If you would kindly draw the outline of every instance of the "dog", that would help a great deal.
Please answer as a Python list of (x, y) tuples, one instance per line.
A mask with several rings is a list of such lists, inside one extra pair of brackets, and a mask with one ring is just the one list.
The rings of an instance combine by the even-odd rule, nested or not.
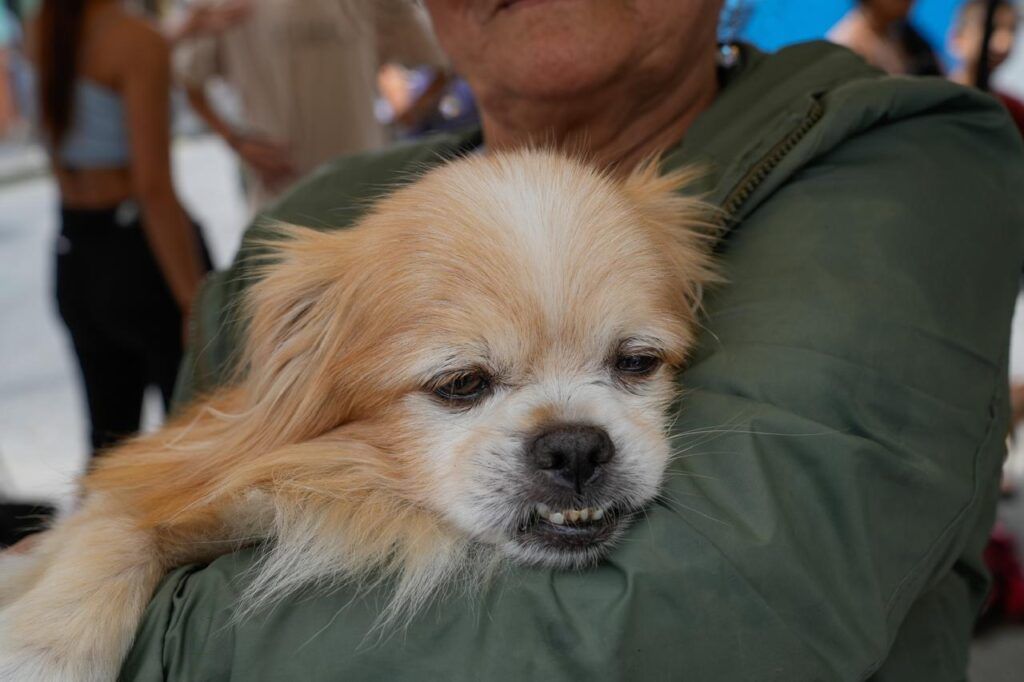
[(247, 340), (237, 380), (201, 399), (155, 434), (140, 436), (100, 457), (84, 480), (78, 509), (55, 524), (23, 555), (0, 555), (0, 680), (92, 682), (114, 680), (153, 590), (168, 570), (188, 562), (207, 561), (260, 538), (264, 553), (238, 611), (246, 615), (305, 586), (386, 580), (395, 587), (380, 622), (407, 622), (443, 585), (510, 561), (568, 569), (586, 567), (604, 556), (634, 515), (656, 496), (670, 458), (666, 409), (677, 395), (676, 374), (695, 342), (701, 290), (716, 279), (711, 252), (715, 220), (706, 204), (678, 192), (695, 173), (659, 176), (655, 162), (619, 177), (554, 152), (533, 150), (473, 156), (447, 163), (382, 199), (351, 229), (329, 232), (283, 226), (246, 297)]

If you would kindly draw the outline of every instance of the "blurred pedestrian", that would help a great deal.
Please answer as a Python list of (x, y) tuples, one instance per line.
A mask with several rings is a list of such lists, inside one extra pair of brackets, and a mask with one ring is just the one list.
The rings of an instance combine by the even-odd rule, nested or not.
[[(951, 54), (960, 62), (950, 75), (951, 79), (965, 85), (976, 86), (984, 38), (986, 11), (990, 0), (968, 0), (959, 11), (952, 29), (949, 46)], [(992, 27), (988, 48), (988, 70), (993, 73), (1008, 59), (1014, 46), (1018, 22), (1018, 12), (1014, 3), (1009, 0), (997, 0), (993, 16)], [(992, 91), (1008, 109), (1020, 130), (1024, 133), (1024, 102), (1004, 92)], [(1024, 405), (1019, 410), (1024, 413)]]
[(250, 0), (223, 0), (217, 5), (198, 4), (192, 5), (172, 14), (164, 23), (164, 31), (168, 41), (174, 44), (181, 41), (206, 35), (217, 35), (239, 24), (247, 18), (251, 9)]
[[(183, 41), (175, 52), (176, 73), (188, 90), (189, 100), (197, 114), (236, 151), (244, 163), (251, 206), (256, 210), (294, 181), (322, 163), (341, 155), (380, 147), (390, 141), (386, 127), (375, 117), (376, 79), (381, 63), (394, 62), (444, 67), (447, 62), (435, 43), (426, 14), (418, 4), (404, 0), (248, 0), (252, 8), (246, 19), (218, 36)], [(205, 87), (215, 76), (221, 76), (240, 94), (243, 121), (229, 121), (207, 99)], [(219, 5), (228, 0), (202, 0)]]
[(170, 55), (167, 41), (154, 25), (123, 8), (120, 0), (43, 0), (38, 15), (28, 23), (26, 49), (32, 66), (24, 73), (36, 94), (39, 124), (59, 189), (61, 234), (58, 240), (56, 293), (60, 313), (67, 325), (82, 372), (91, 423), (91, 442), (94, 452), (138, 430), (143, 396), (146, 385), (157, 385), (168, 405), (182, 354), (183, 324), (209, 261), (199, 233), (178, 201), (172, 184), (170, 158)]
[(845, 46), (858, 53), (871, 64), (891, 74), (900, 75), (941, 75), (942, 71), (937, 57), (932, 47), (913, 25), (909, 17), (915, 0), (858, 0), (857, 4), (830, 30), (827, 37), (831, 41)]
[(0, 4), (0, 139), (4, 138), (10, 133), (18, 118), (18, 111), (16, 105), (16, 100), (10, 77), (10, 58), (12, 46), (15, 42), (19, 27), (17, 18), (6, 4)]
[(479, 116), (474, 97), (467, 83), (462, 78), (441, 73), (430, 67), (408, 69), (393, 63), (382, 67), (378, 81), (384, 106), (381, 118), (392, 125), (399, 138), (406, 139), (420, 137), (440, 132), (455, 131), (479, 124)]

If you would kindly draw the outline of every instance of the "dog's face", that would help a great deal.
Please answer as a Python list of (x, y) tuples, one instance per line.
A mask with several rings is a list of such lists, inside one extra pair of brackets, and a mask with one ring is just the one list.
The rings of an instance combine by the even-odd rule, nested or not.
[(704, 240), (694, 228), (702, 216), (700, 204), (674, 194), (679, 179), (660, 179), (648, 170), (619, 182), (555, 154), (531, 152), (454, 162), (384, 200), (360, 225), (346, 232), (302, 237), (312, 241), (277, 276), (276, 288), (291, 291), (291, 302), (255, 321), (272, 341), (274, 324), (283, 330), (267, 351), (267, 364), (281, 364), (280, 354), (291, 345), (310, 358), (305, 365), (288, 353), (284, 366), (299, 365), (291, 380), (321, 396), (317, 408), (329, 429), (371, 441), (381, 454), (379, 480), (399, 497), (437, 515), (462, 532), (527, 562), (571, 567), (593, 561), (616, 538), (632, 516), (657, 494), (670, 454), (666, 438), (666, 408), (674, 396), (674, 376), (694, 339), (694, 309), (700, 285), (710, 277)]

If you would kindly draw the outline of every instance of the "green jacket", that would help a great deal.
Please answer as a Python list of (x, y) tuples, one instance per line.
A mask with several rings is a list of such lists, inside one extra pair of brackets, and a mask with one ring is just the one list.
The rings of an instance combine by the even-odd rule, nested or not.
[[(296, 598), (239, 625), (230, 621), (232, 605), (259, 551), (245, 550), (204, 565), (175, 569), (156, 594), (124, 669), (124, 680), (382, 680), (715, 680), (853, 680), (936, 681), (964, 679), (969, 632), (988, 585), (980, 555), (993, 519), (1008, 420), (1007, 369), (1009, 324), (1024, 256), (1024, 150), (1004, 111), (989, 97), (938, 80), (886, 78), (844, 50), (818, 42), (764, 55), (746, 47), (719, 96), (665, 160), (666, 168), (699, 161), (709, 170), (705, 191), (728, 212), (732, 226), (719, 251), (729, 283), (711, 294), (700, 350), (681, 380), (689, 390), (674, 428), (675, 460), (664, 497), (606, 562), (584, 573), (515, 568), (474, 600), (455, 597), (436, 603), (403, 631), (381, 640), (366, 636), (383, 597), (348, 589)], [(277, 218), (327, 229), (349, 226), (372, 197), (477, 140), (478, 135), (435, 139), (334, 162), (307, 179), (269, 212)], [(269, 228), (251, 228), (236, 264), (205, 286), (182, 395), (190, 395), (223, 380), (240, 333), (235, 304), (244, 288), (254, 240)]]

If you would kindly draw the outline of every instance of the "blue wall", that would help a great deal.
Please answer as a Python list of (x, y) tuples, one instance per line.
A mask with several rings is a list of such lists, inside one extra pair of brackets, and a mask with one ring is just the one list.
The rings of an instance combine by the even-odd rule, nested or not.
[[(735, 0), (750, 5), (753, 14), (739, 36), (766, 49), (774, 49), (795, 42), (821, 38), (828, 30), (854, 3), (850, 0)], [(948, 29), (956, 8), (964, 0), (918, 0), (912, 14), (915, 25), (933, 45), (937, 51), (945, 54)], [(734, 0), (728, 4), (735, 4)]]

